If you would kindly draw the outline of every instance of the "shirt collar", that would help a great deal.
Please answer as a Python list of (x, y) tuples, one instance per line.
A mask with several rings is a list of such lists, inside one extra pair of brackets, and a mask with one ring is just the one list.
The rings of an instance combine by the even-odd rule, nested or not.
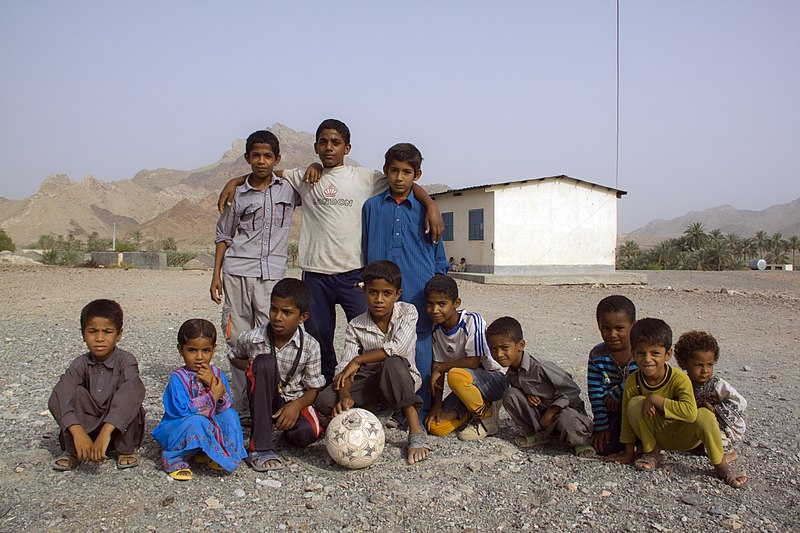
[[(258, 190), (251, 186), (249, 180), (253, 173), (247, 175), (243, 184), (239, 186), (241, 188), (241, 192), (246, 192), (252, 190)], [(270, 183), (267, 188), (269, 188), (283, 181), (284, 180), (273, 173), (272, 175), (272, 179)]]
[(115, 363), (118, 357), (117, 356), (120, 350), (117, 346), (114, 351), (103, 361), (99, 361), (90, 351), (88, 355), (89, 364), (93, 366), (97, 364), (101, 364), (110, 369), (112, 369), (115, 367)]
[(407, 204), (412, 207), (416, 207), (417, 205), (421, 205), (414, 195), (413, 190), (410, 192), (408, 197), (398, 204), (396, 200), (392, 195), (390, 189), (387, 189), (383, 194), (384, 201), (390, 201), (396, 205), (400, 205)]
[(527, 351), (523, 351), (523, 353), (520, 365), (520, 370), (524, 370), (526, 372), (530, 371), (532, 361), (532, 357)]
[[(289, 344), (293, 344), (297, 347), (301, 346), (300, 345), (300, 336), (304, 334), (303, 326), (301, 324), (295, 331), (293, 335), (286, 344), (281, 350)], [(270, 344), (269, 338), (267, 334), (267, 328), (269, 327), (269, 323), (259, 327), (258, 338), (257, 342), (262, 342), (266, 344)]]

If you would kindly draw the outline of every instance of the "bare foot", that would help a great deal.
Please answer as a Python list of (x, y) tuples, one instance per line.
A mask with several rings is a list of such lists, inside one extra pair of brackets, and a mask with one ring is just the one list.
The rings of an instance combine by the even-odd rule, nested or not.
[(419, 432), (410, 432), (408, 438), (408, 442), (407, 463), (410, 465), (418, 463), (427, 459), (430, 453), (430, 447), (427, 443), (427, 435), (421, 431)]
[(426, 460), (429, 456), (430, 450), (426, 448), (409, 448), (407, 455), (407, 463), (410, 465)]
[(736, 460), (739, 456), (737, 450), (733, 450), (724, 454), (724, 460), (728, 463), (730, 463)]

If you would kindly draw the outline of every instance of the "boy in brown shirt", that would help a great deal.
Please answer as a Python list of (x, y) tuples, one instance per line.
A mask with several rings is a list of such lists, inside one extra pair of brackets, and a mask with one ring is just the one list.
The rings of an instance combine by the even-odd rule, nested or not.
[(83, 308), (80, 319), (83, 338), (90, 351), (75, 359), (61, 377), (50, 397), (48, 406), (60, 428), (59, 440), (63, 453), (53, 462), (53, 468), (61, 471), (74, 469), (80, 462), (99, 462), (106, 459), (107, 450), (117, 450), (117, 467), (121, 469), (138, 466), (139, 458), (136, 451), (141, 442), (144, 431), (145, 412), (142, 405), (145, 394), (145, 388), (139, 376), (138, 363), (133, 355), (116, 346), (122, 335), (123, 313), (117, 301), (100, 299), (92, 301)]

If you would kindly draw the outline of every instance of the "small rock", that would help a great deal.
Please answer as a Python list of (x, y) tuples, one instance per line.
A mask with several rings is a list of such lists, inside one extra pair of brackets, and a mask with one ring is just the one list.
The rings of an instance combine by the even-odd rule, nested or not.
[(217, 498), (211, 497), (205, 500), (205, 504), (211, 509), (217, 509), (221, 508), (221, 506), (220, 502)]
[(204, 529), (205, 527), (205, 521), (201, 518), (195, 518), (192, 522), (192, 528), (195, 529)]
[(306, 509), (312, 510), (310, 509), (315, 509), (315, 507), (313, 503), (309, 502), (308, 501), (305, 505)]
[(11, 509), (11, 505), (7, 504), (3, 503), (5, 504), (0, 504), (0, 518), (4, 516), (9, 513)]
[(380, 493), (373, 493), (368, 496), (368, 500), (370, 503), (377, 504), (379, 505), (384, 504), (388, 501), (385, 495), (384, 495)]
[(744, 365), (742, 368), (743, 371), (750, 371), (753, 369), (748, 365)]
[(565, 483), (565, 487), (569, 492), (573, 492), (573, 493), (578, 491), (578, 484), (573, 482), (571, 482), (566, 484)]
[(243, 489), (239, 488), (234, 491), (234, 495), (238, 498), (243, 498), (246, 496), (246, 492)]
[(692, 494), (688, 494), (682, 496), (680, 501), (685, 504), (693, 506), (698, 506), (702, 503), (701, 499), (698, 495)]
[(161, 502), (161, 506), (164, 507), (171, 505), (175, 501), (175, 497), (171, 495), (169, 495), (164, 498)]
[(262, 486), (270, 488), (274, 488), (276, 489), (281, 487), (282, 485), (280, 481), (272, 479), (264, 479), (264, 480), (257, 478), (256, 483)]
[(481, 468), (481, 464), (479, 463), (471, 463), (467, 465), (467, 469), (474, 473), (480, 472)]
[(601, 497), (607, 497), (611, 496), (612, 493), (611, 492), (607, 490), (603, 490), (600, 494)]
[(720, 525), (724, 528), (730, 530), (737, 530), (741, 528), (742, 524), (738, 520), (731, 518), (725, 518), (720, 521)]
[(714, 506), (713, 506), (709, 508), (708, 513), (714, 516), (725, 516), (725, 512), (722, 508)]
[(664, 527), (660, 524), (655, 522), (650, 525), (656, 530), (659, 531), (664, 531)]

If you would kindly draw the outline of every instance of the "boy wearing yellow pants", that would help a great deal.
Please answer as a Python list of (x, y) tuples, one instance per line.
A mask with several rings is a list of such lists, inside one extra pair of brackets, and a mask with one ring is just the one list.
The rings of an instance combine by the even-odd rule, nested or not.
[[(739, 472), (725, 460), (719, 426), (713, 413), (706, 409), (697, 409), (691, 382), (683, 372), (667, 363), (672, 354), (672, 330), (662, 319), (646, 318), (636, 322), (630, 330), (631, 347), (638, 367), (626, 380), (623, 395), (622, 408), (623, 416), (620, 442), (625, 444), (625, 451), (605, 458), (604, 460), (627, 464), (633, 462), (637, 470), (652, 471), (662, 464), (662, 450), (689, 451), (702, 443), (716, 474), (732, 487), (739, 488), (747, 482), (747, 476)], [(641, 441), (644, 454), (634, 461), (634, 444), (637, 438)]]
[[(432, 407), (425, 420), (425, 427), (433, 435), (446, 436), (470, 421), (469, 425), (458, 433), (458, 439), (467, 441), (481, 439), (499, 432), (499, 412), (504, 391), (509, 385), (502, 367), (492, 359), (485, 336), (486, 323), (480, 314), (457, 309), (461, 303), (456, 282), (445, 275), (436, 275), (427, 282), (424, 290), (427, 312), (433, 323), (433, 360), (431, 378)], [(444, 381), (445, 377), (452, 392), (443, 400)]]

